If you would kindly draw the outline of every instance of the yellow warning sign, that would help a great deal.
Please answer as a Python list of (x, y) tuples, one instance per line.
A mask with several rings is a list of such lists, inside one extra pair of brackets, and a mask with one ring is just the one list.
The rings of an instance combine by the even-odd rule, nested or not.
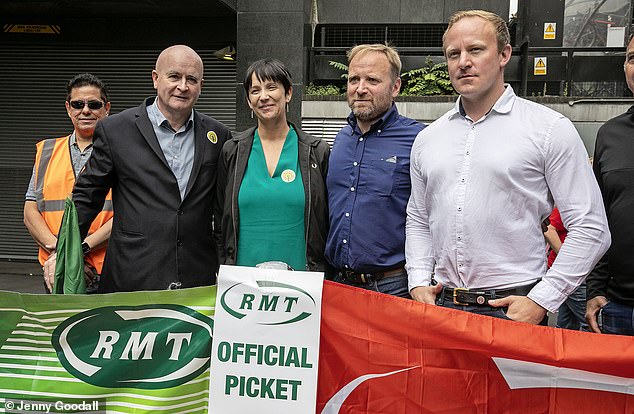
[(556, 39), (556, 23), (554, 22), (547, 22), (549, 23), (544, 23), (544, 34), (543, 36), (544, 40), (549, 40)]
[(538, 76), (539, 75), (546, 75), (547, 73), (547, 58), (545, 57), (535, 57), (534, 60), (534, 75)]
[(5, 24), (2, 30), (6, 33), (26, 33), (49, 34), (53, 34), (57, 35), (60, 34), (61, 30), (60, 26), (56, 25), (40, 25), (18, 24)]

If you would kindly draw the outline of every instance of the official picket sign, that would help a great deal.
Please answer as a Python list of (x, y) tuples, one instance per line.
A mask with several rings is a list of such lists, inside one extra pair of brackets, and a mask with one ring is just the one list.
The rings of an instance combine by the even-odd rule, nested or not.
[(218, 279), (218, 292), (215, 313), (209, 412), (226, 414), (252, 412), (261, 414), (286, 412), (314, 414), (316, 405), (317, 375), (319, 347), (323, 274), (314, 272), (303, 272), (230, 266), (221, 266)]

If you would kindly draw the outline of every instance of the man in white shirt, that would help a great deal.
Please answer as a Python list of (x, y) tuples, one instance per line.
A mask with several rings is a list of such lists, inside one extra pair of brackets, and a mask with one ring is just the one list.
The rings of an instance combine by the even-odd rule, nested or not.
[[(472, 10), (455, 13), (442, 40), (451, 81), (460, 96), (453, 108), (419, 134), (412, 149), (411, 168), (412, 192), (407, 211), (406, 240), (406, 264), (411, 295), (416, 301), (535, 324), (545, 323), (547, 311), (555, 311), (566, 298), (583, 280), (610, 245), (610, 237), (600, 192), (591, 171), (584, 146), (572, 123), (562, 115), (541, 105), (516, 97), (512, 88), (504, 83), (504, 69), (511, 57), (508, 28), (500, 17), (490, 12)], [(569, 233), (553, 266), (547, 272), (541, 223), (550, 213), (556, 203)], [(432, 272), (437, 283), (432, 285)]]

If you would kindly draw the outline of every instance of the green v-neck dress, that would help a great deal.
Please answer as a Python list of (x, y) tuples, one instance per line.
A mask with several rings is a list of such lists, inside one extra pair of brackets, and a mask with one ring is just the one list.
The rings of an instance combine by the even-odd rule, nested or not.
[(237, 264), (243, 266), (251, 266), (268, 261), (283, 261), (296, 270), (306, 270), (305, 228), (304, 224), (305, 196), (298, 156), (298, 137), (296, 131), (291, 127), (285, 140), (277, 166), (272, 178), (269, 174), (258, 130), (255, 131), (252, 149), (238, 195), (239, 225), (237, 257)]

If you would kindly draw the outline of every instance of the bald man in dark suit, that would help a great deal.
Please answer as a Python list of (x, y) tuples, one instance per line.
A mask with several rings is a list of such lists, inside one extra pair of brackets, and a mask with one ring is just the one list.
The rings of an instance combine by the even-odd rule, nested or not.
[(82, 236), (86, 235), (90, 223), (99, 211), (109, 188), (113, 189), (113, 208), (116, 213), (101, 280), (100, 292), (172, 289), (214, 284), (218, 267), (218, 238), (214, 232), (214, 220), (220, 217), (219, 206), (215, 197), (216, 168), (220, 151), (230, 132), (223, 124), (193, 109), (203, 86), (203, 63), (199, 55), (188, 46), (179, 45), (166, 48), (158, 58), (151, 77), (158, 96), (148, 98), (138, 107), (129, 109), (100, 122), (95, 129), (93, 154), (78, 179), (73, 192)]

